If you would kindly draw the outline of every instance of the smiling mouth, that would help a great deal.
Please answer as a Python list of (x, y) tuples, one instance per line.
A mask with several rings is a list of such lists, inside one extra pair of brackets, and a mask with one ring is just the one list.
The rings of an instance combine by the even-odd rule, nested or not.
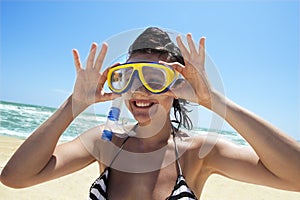
[(144, 100), (134, 100), (133, 103), (134, 106), (138, 108), (149, 108), (156, 103)]

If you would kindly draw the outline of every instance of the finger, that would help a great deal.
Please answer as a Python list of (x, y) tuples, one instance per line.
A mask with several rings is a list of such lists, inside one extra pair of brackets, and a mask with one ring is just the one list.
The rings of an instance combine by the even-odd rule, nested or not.
[(201, 37), (200, 41), (199, 42), (199, 52), (202, 64), (204, 65), (205, 57), (205, 42), (206, 38), (205, 37)]
[(111, 93), (106, 93), (102, 94), (102, 95), (106, 101), (111, 100), (113, 100), (119, 97), (121, 97), (121, 94)]
[(118, 62), (109, 67), (105, 69), (105, 70), (102, 74), (100, 78), (100, 81), (101, 79), (104, 83), (106, 81), (107, 77), (107, 75), (110, 69), (116, 66), (120, 65), (120, 62)]
[(111, 100), (112, 99), (111, 95), (113, 94), (109, 95), (105, 92), (103, 88), (104, 88), (104, 85), (107, 79), (107, 74), (108, 70), (105, 70), (101, 76), (100, 77), (98, 81), (96, 93), (97, 93), (96, 98), (96, 102)]
[(182, 40), (182, 39), (180, 35), (176, 37), (176, 40), (179, 48), (184, 58), (188, 58), (190, 53), (189, 52)]
[(96, 43), (92, 43), (89, 55), (88, 57), (86, 69), (93, 69), (95, 56), (97, 48), (97, 44)]
[(187, 39), (188, 45), (190, 49), (190, 52), (193, 53), (197, 54), (198, 53), (194, 42), (192, 36), (192, 34), (190, 33), (188, 34), (187, 35)]
[(80, 72), (78, 71), (82, 70), (82, 65), (80, 60), (79, 53), (77, 49), (73, 49), (72, 51), (74, 60), (74, 64), (75, 66), (76, 72)]
[(107, 93), (102, 90), (103, 91), (99, 91), (96, 96), (95, 102), (103, 102), (116, 99), (116, 98), (121, 97), (121, 94), (111, 93), (112, 92)]
[(99, 79), (98, 84), (98, 86), (102, 89), (107, 79), (107, 75), (110, 68), (107, 68), (102, 74)]
[(95, 70), (100, 71), (105, 57), (107, 52), (108, 47), (107, 43), (103, 43), (99, 54), (98, 53), (97, 59), (95, 65)]
[(117, 62), (115, 63), (111, 66), (107, 69), (110, 69), (117, 66), (121, 64), (121, 62)]
[(178, 62), (174, 62), (170, 63), (163, 61), (159, 61), (159, 63), (169, 66), (170, 66), (180, 73), (182, 73), (185, 67), (185, 66)]
[(110, 67), (106, 69), (105, 70), (101, 75), (98, 81), (97, 90), (97, 91), (101, 91), (104, 85), (107, 80), (107, 76), (110, 69), (115, 66), (119, 65), (119, 61), (118, 63), (116, 63)]

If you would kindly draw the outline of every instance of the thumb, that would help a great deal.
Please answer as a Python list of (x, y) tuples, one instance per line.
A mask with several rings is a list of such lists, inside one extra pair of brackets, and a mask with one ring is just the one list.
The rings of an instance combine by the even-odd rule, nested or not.
[(185, 66), (178, 62), (173, 62), (169, 63), (164, 61), (159, 61), (159, 63), (165, 65), (173, 67), (175, 70), (181, 74), (182, 73), (184, 68), (185, 68)]

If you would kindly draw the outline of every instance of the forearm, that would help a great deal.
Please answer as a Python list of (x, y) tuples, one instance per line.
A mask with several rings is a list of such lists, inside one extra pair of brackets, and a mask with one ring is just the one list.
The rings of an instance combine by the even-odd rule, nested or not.
[[(235, 129), (242, 135), (253, 148), (266, 168), (276, 176), (282, 179), (289, 180), (300, 180), (300, 145), (293, 139), (279, 130), (269, 123), (252, 113), (219, 94), (213, 92), (213, 110), (220, 115)], [(224, 112), (224, 108), (226, 108), (226, 113)]]
[(70, 124), (76, 116), (77, 114), (74, 115), (72, 107), (72, 95), (64, 103), (55, 113), (38, 128), (34, 131), (30, 137), (28, 137), (11, 158), (3, 170), (1, 176), (12, 176), (17, 177), (20, 179), (26, 179), (36, 175), (45, 167), (52, 157), (55, 148), (61, 135)]

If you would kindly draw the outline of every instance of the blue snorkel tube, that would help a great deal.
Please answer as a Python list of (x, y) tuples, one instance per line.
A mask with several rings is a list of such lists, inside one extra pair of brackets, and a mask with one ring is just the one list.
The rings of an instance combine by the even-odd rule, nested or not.
[(107, 120), (105, 124), (102, 135), (102, 139), (106, 141), (111, 141), (113, 135), (115, 130), (117, 130), (118, 126), (118, 122), (120, 115), (122, 103), (123, 98), (122, 97), (118, 97), (112, 101), (112, 104), (110, 108), (107, 116)]

